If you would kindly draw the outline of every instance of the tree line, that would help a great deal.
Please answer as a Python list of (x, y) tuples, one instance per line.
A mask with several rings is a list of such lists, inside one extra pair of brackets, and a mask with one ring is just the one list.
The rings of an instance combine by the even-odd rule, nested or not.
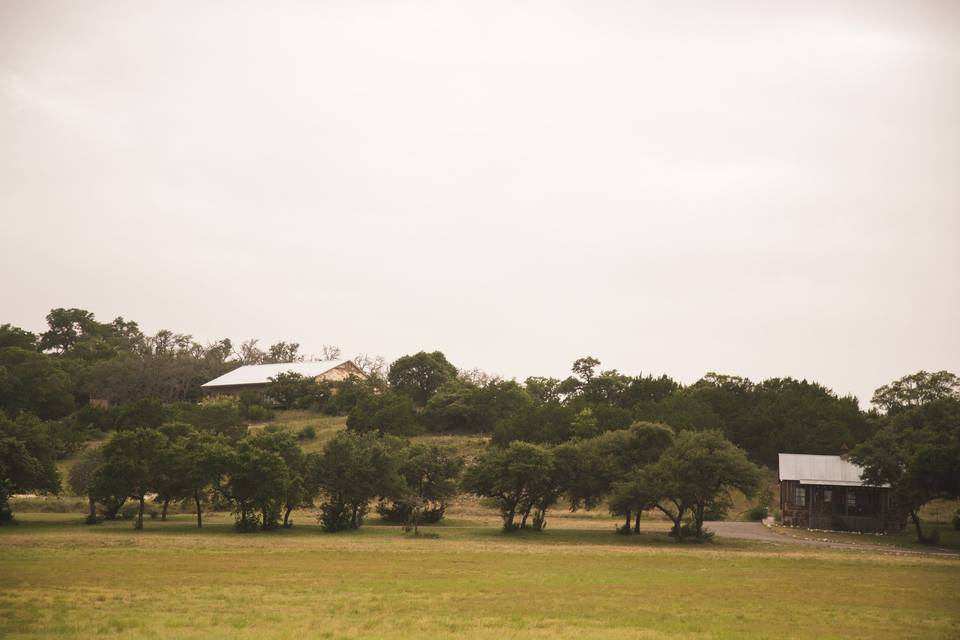
[[(382, 358), (358, 357), (369, 377), (329, 384), (289, 373), (276, 376), (262, 393), (246, 392), (232, 399), (204, 399), (199, 385), (242, 364), (301, 360), (298, 343), (283, 341), (261, 350), (253, 339), (236, 346), (227, 339), (201, 346), (188, 335), (163, 330), (150, 337), (124, 318), (101, 324), (88, 310), (55, 308), (47, 317), (48, 331), (37, 334), (6, 324), (0, 330), (0, 500), (0, 519), (9, 517), (8, 496), (16, 492), (57, 490), (56, 461), (74, 453), (88, 441), (114, 432), (120, 443), (145, 429), (158, 450), (211, 444), (202, 439), (220, 438), (216, 468), (225, 470), (198, 500), (221, 500), (237, 509), (244, 527), (270, 527), (285, 520), (286, 491), (318, 498), (324, 494), (314, 458), (284, 449), (276, 442), (288, 436), (248, 436), (247, 423), (268, 421), (276, 410), (295, 408), (346, 417), (350, 437), (365, 437), (369, 443), (427, 433), (459, 433), (488, 435), (491, 447), (450, 484), (486, 497), (502, 511), (505, 529), (542, 527), (547, 511), (563, 498), (574, 508), (592, 508), (603, 501), (624, 518), (626, 529), (637, 528), (636, 515), (654, 507), (678, 523), (688, 516), (696, 532), (698, 516), (720, 508), (718, 500), (692, 496), (665, 468), (684, 466), (679, 451), (704, 449), (723, 459), (722, 441), (742, 452), (749, 463), (774, 466), (777, 452), (837, 454), (849, 450), (874, 482), (893, 484), (922, 536), (918, 510), (932, 499), (957, 494), (960, 382), (951, 372), (917, 372), (879, 388), (872, 398), (874, 408), (862, 410), (854, 397), (842, 397), (814, 382), (781, 377), (755, 382), (741, 377), (711, 373), (687, 386), (665, 375), (624, 375), (589, 356), (575, 361), (567, 378), (531, 377), (519, 382), (457, 368), (440, 352), (421, 352), (401, 357), (388, 366)], [(372, 463), (393, 460), (376, 472), (387, 481), (374, 492), (381, 510), (407, 517), (413, 508), (396, 499), (407, 490), (392, 471), (407, 464), (361, 447)], [(245, 498), (242, 490), (222, 483), (245, 475), (241, 468), (282, 468), (265, 451), (280, 457), (286, 466), (272, 499)], [(360, 525), (365, 511), (345, 497), (327, 521)], [(93, 492), (101, 517), (110, 514), (121, 493), (100, 485)], [(144, 446), (118, 443), (116, 458), (137, 456)], [(424, 517), (441, 508), (432, 498), (421, 507)], [(340, 356), (338, 348), (326, 347), (324, 357)], [(110, 476), (123, 476), (116, 460)], [(516, 472), (511, 485), (499, 482)], [(405, 448), (393, 442), (387, 453)], [(669, 440), (653, 438), (669, 431)]]

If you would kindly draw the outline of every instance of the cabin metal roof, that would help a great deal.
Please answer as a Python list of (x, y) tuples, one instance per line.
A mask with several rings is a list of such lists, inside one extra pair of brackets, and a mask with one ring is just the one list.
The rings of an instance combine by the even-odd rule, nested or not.
[(263, 384), (269, 383), (269, 378), (274, 377), (282, 373), (295, 373), (312, 378), (319, 376), (352, 361), (348, 360), (332, 360), (328, 361), (310, 361), (252, 365), (244, 365), (202, 385), (202, 388)]
[(779, 477), (781, 481), (785, 480), (798, 481), (802, 484), (848, 486), (872, 486), (862, 480), (862, 468), (855, 464), (839, 456), (779, 453)]

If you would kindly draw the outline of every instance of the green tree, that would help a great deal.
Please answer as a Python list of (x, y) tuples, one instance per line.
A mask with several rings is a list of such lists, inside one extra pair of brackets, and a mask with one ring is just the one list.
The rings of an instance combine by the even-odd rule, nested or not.
[(283, 460), (286, 466), (289, 481), (285, 486), (280, 501), (282, 508), (282, 525), (287, 528), (292, 524), (289, 519), (291, 512), (295, 509), (308, 504), (313, 501), (307, 490), (305, 477), (307, 465), (306, 457), (294, 434), (289, 432), (272, 429), (268, 428), (250, 439), (251, 444), (261, 448), (278, 454)]
[(696, 537), (702, 537), (704, 516), (719, 503), (729, 501), (729, 491), (737, 489), (750, 498), (758, 490), (762, 476), (761, 469), (749, 461), (744, 451), (725, 438), (722, 433), (714, 431), (693, 432), (687, 431), (677, 435), (673, 443), (654, 464), (641, 471), (637, 479), (647, 493), (659, 496), (656, 506), (674, 522), (674, 535), (681, 540), (683, 536), (682, 518), (688, 510), (692, 514)]
[(960, 378), (954, 374), (944, 370), (931, 373), (922, 370), (913, 374), (907, 375), (877, 389), (873, 394), (872, 403), (888, 413), (893, 413), (926, 404), (938, 400), (949, 398), (960, 399)]
[(448, 500), (455, 496), (458, 489), (458, 480), (463, 467), (463, 460), (452, 452), (440, 446), (415, 443), (398, 443), (397, 461), (399, 474), (403, 481), (397, 485), (396, 491), (378, 504), (378, 513), (386, 519), (413, 525), (414, 529), (421, 522), (435, 523), (442, 519)]
[(475, 464), (467, 468), (463, 481), (463, 488), (470, 493), (492, 500), (500, 512), (505, 533), (526, 527), (532, 513), (531, 527), (538, 531), (545, 526), (546, 511), (559, 499), (562, 489), (556, 459), (552, 451), (547, 447), (515, 440), (505, 447), (491, 446), (478, 457)]
[(8, 323), (0, 325), (0, 348), (13, 347), (29, 350), (37, 350), (37, 335)]
[(115, 433), (103, 448), (103, 464), (99, 469), (95, 483), (95, 492), (99, 494), (112, 494), (116, 492), (115, 486), (122, 487), (126, 496), (138, 501), (138, 512), (134, 527), (138, 530), (143, 529), (143, 516), (146, 494), (156, 491), (161, 481), (161, 467), (164, 451), (170, 441), (157, 429), (142, 428)]
[(227, 465), (227, 479), (221, 489), (222, 493), (234, 503), (234, 511), (237, 517), (236, 529), (243, 532), (253, 531), (258, 527), (263, 530), (275, 529), (279, 524), (280, 513), (292, 482), (289, 468), (281, 455), (260, 446), (248, 439), (240, 442), (237, 446)]
[[(637, 422), (628, 429), (609, 431), (593, 438), (562, 445), (556, 449), (556, 455), (563, 460), (562, 469), (565, 474), (564, 489), (573, 510), (582, 507), (593, 508), (614, 492), (617, 484), (627, 481), (640, 469), (656, 461), (673, 442), (673, 431), (665, 425), (653, 423)], [(635, 531), (639, 531), (640, 512), (633, 506), (626, 508), (628, 501), (620, 500), (616, 504), (610, 503), (612, 514), (626, 517), (622, 531), (628, 534), (631, 530), (632, 515), (636, 513)]]
[(75, 496), (85, 496), (88, 500), (88, 515), (86, 519), (86, 524), (97, 524), (98, 520), (96, 507), (97, 501), (97, 496), (95, 492), (95, 482), (100, 469), (104, 462), (102, 449), (98, 447), (90, 447), (81, 454), (71, 467), (68, 476), (68, 483)]
[(391, 391), (378, 394), (369, 393), (359, 399), (349, 414), (347, 420), (347, 427), (353, 431), (364, 432), (379, 431), (385, 434), (402, 435), (414, 435), (422, 430), (418, 422), (412, 401), (408, 396)]
[(879, 486), (889, 484), (895, 501), (908, 513), (920, 542), (931, 542), (936, 540), (924, 534), (919, 512), (926, 503), (938, 498), (950, 499), (960, 497), (960, 400), (952, 397), (940, 397), (915, 406), (903, 406), (897, 409), (878, 433), (852, 451), (851, 459), (864, 468), (863, 478), (871, 484)]
[(446, 358), (442, 352), (437, 351), (428, 353), (422, 351), (415, 354), (401, 357), (391, 364), (388, 373), (388, 381), (393, 389), (410, 397), (417, 406), (421, 407), (427, 404), (432, 395), (445, 383), (457, 377), (457, 369)]
[(376, 434), (342, 431), (327, 443), (320, 457), (312, 467), (310, 483), (321, 494), (320, 521), (325, 531), (333, 532), (360, 527), (372, 499), (396, 494), (402, 482), (398, 471), (396, 456)]
[(13, 346), (0, 348), (0, 408), (8, 415), (12, 417), (21, 411), (28, 411), (44, 419), (56, 419), (64, 417), (74, 410), (73, 382), (71, 376), (63, 370), (59, 362), (47, 355), (33, 350)]
[(0, 416), (0, 524), (11, 521), (12, 517), (9, 500), (14, 493), (33, 492), (58, 494), (60, 487), (60, 477), (55, 465), (55, 450), (49, 438), (34, 427), (34, 423), (19, 421), (12, 421)]

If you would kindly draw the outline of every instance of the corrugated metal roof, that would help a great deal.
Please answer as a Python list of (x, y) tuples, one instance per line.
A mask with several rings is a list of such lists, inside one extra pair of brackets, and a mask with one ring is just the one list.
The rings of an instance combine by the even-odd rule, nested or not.
[(262, 384), (268, 383), (270, 378), (282, 373), (297, 373), (307, 377), (315, 377), (321, 375), (350, 361), (346, 360), (333, 360), (329, 361), (311, 361), (284, 363), (252, 365), (244, 365), (202, 385), (203, 388), (241, 385)]
[(798, 481), (802, 484), (826, 484), (852, 486), (870, 486), (861, 480), (862, 468), (838, 456), (779, 453), (779, 474), (780, 480), (793, 480)]

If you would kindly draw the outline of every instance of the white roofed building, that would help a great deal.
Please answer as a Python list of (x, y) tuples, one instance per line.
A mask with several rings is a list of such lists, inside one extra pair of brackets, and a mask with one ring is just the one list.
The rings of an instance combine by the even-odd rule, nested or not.
[(779, 453), (780, 506), (783, 525), (819, 529), (870, 532), (902, 531), (906, 523), (906, 516), (903, 510), (899, 509), (892, 498), (889, 485), (870, 485), (862, 479), (863, 469), (842, 456)]
[(215, 394), (234, 393), (249, 389), (261, 389), (270, 383), (270, 379), (282, 373), (295, 373), (314, 380), (336, 382), (351, 377), (366, 379), (367, 375), (351, 360), (333, 360), (329, 361), (310, 361), (249, 365), (244, 365), (200, 386), (204, 391)]

